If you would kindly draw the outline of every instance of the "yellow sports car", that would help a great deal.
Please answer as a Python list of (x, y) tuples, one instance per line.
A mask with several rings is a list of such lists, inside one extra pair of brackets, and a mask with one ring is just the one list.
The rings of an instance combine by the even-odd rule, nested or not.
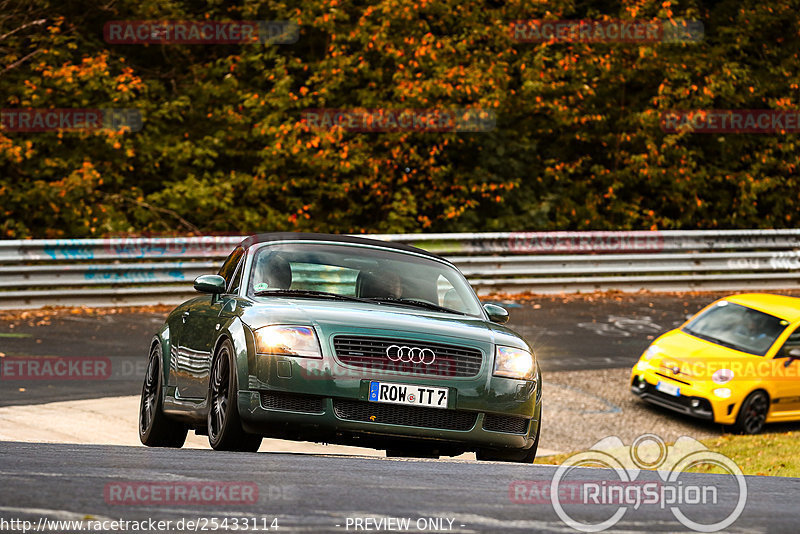
[(631, 372), (631, 392), (643, 400), (683, 413), (729, 426), (736, 432), (754, 434), (761, 431), (765, 423), (800, 420), (800, 305), (800, 298), (767, 294), (741, 294), (723, 298), (704, 308), (680, 327), (662, 335), (649, 346)]

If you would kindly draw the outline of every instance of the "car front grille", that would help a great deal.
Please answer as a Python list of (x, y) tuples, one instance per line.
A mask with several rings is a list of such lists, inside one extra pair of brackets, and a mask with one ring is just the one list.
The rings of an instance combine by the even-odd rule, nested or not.
[(713, 408), (707, 399), (700, 397), (695, 397), (682, 395), (678, 396), (673, 396), (657, 390), (655, 386), (646, 382), (642, 382), (634, 378), (631, 387), (632, 392), (645, 400), (658, 405), (701, 418), (709, 420), (713, 420)]
[(268, 409), (306, 413), (323, 413), (323, 397), (307, 395), (268, 391), (260, 391), (261, 406)]
[(524, 417), (490, 414), (486, 414), (483, 425), (484, 430), (507, 433), (520, 434), (525, 434), (528, 429), (529, 419)]
[(477, 413), (471, 412), (421, 407), (382, 404), (369, 402), (334, 399), (333, 405), (335, 415), (340, 419), (352, 421), (377, 423), (447, 430), (466, 431), (471, 430), (475, 425), (477, 418)]
[[(340, 335), (333, 338), (334, 349), (337, 357), (342, 363), (368, 369), (382, 371), (394, 371), (412, 374), (458, 377), (474, 377), (480, 372), (484, 354), (477, 349), (430, 342), (360, 336), (344, 336)], [(404, 347), (411, 349), (429, 349), (435, 356), (432, 362), (412, 362), (392, 361), (387, 353), (391, 346)], [(397, 349), (393, 349), (390, 353), (397, 359)], [(430, 360), (430, 353), (426, 353), (426, 360)], [(403, 359), (409, 359), (405, 354)]]
[[(663, 378), (680, 383), (686, 385), (691, 385), (691, 383), (683, 379), (675, 377), (674, 375), (671, 376), (661, 372), (656, 372), (655, 374)], [(682, 375), (680, 376), (684, 376), (686, 375)]]

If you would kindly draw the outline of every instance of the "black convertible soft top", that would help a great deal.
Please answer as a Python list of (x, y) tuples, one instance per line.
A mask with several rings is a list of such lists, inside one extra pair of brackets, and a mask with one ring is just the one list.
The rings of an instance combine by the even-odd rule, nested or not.
[(245, 239), (241, 242), (240, 246), (246, 249), (253, 245), (264, 242), (281, 241), (295, 241), (299, 240), (318, 241), (322, 241), (368, 245), (420, 254), (433, 258), (450, 262), (442, 257), (419, 248), (404, 244), (339, 234), (306, 233), (294, 232), (276, 232), (272, 233), (265, 233), (253, 235)]

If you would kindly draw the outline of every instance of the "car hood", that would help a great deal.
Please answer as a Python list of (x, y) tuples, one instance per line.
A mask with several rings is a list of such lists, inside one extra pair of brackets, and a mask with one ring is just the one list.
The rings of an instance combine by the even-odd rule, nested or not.
[[(669, 370), (673, 374), (681, 374), (687, 377), (694, 377), (701, 378), (710, 376), (716, 369), (729, 367), (728, 362), (757, 359), (761, 357), (749, 354), (704, 340), (676, 329), (666, 333), (654, 341), (648, 350), (654, 354), (648, 362), (652, 367), (663, 370)], [(680, 369), (679, 373), (672, 372), (676, 368)]]
[(400, 337), (407, 336), (414, 339), (443, 340), (469, 340), (478, 344), (502, 344), (531, 350), (526, 342), (514, 331), (481, 318), (382, 304), (273, 297), (269, 297), (269, 301), (261, 300), (246, 309), (242, 315), (243, 322), (253, 329), (272, 324), (298, 324), (314, 326), (320, 334), (326, 337), (342, 333)]

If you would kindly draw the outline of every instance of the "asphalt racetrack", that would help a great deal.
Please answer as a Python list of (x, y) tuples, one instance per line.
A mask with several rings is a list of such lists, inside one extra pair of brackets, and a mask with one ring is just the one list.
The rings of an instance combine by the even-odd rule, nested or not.
[[(695, 296), (676, 296), (648, 294), (589, 300), (585, 298), (548, 296), (524, 301), (500, 301), (508, 307), (511, 317), (509, 325), (521, 334), (533, 345), (543, 372), (631, 367), (653, 338), (683, 322), (687, 313), (693, 313), (715, 298), (706, 294)], [(74, 314), (59, 314), (46, 319), (34, 318), (0, 322), (0, 352), (8, 356), (102, 357), (111, 360), (112, 375), (108, 380), (88, 382), (62, 381), (14, 381), (5, 377), (0, 395), (0, 406), (38, 403), (139, 394), (146, 365), (149, 343), (154, 332), (163, 323), (166, 313), (123, 313), (95, 315)]]
[[(549, 466), (431, 460), (410, 460), (321, 455), (222, 453), (212, 451), (147, 449), (139, 447), (11, 443), (0, 443), (0, 468), (4, 482), (0, 487), (0, 517), (29, 520), (36, 526), (42, 516), (60, 520), (141, 520), (204, 521), (210, 518), (258, 521), (259, 526), (277, 521), (278, 532), (356, 532), (354, 519), (409, 518), (412, 532), (576, 532), (559, 518), (550, 502), (524, 502), (530, 494), (515, 500), (512, 488), (521, 481), (548, 487), (557, 467)], [(113, 489), (130, 481), (175, 482), (217, 481), (254, 483), (258, 489), (258, 502), (245, 504), (186, 505), (161, 502), (121, 504)], [(800, 490), (800, 479), (748, 477), (746, 507), (727, 532), (797, 532), (796, 496)], [(683, 484), (713, 485), (717, 489), (720, 506), (682, 506), (680, 510), (694, 521), (712, 524), (730, 512), (728, 504), (736, 502), (739, 489), (734, 476), (682, 474)], [(644, 505), (637, 510), (628, 509), (612, 532), (666, 532), (687, 531), (668, 508)], [(620, 507), (611, 504), (563, 508), (576, 520), (595, 523), (612, 516)], [(576, 477), (586, 480), (609, 480), (614, 471), (583, 468)], [(641, 472), (637, 480), (659, 482), (657, 472)]]
[[(619, 501), (599, 499), (590, 506), (566, 501), (559, 512), (550, 499), (551, 485), (558, 467), (480, 462), (467, 458), (431, 460), (383, 458), (380, 451), (303, 448), (288, 441), (285, 448), (256, 454), (218, 452), (193, 448), (174, 450), (103, 444), (101, 433), (84, 432), (80, 443), (50, 439), (15, 441), (13, 423), (2, 414), (63, 401), (94, 402), (92, 410), (109, 412), (135, 429), (135, 400), (122, 411), (112, 411), (114, 399), (131, 398), (139, 393), (150, 335), (163, 322), (164, 313), (115, 313), (12, 317), (0, 323), (0, 353), (5, 357), (91, 356), (109, 358), (113, 371), (110, 379), (90, 381), (0, 380), (0, 427), (5, 427), (0, 447), (0, 531), (54, 532), (159, 530), (180, 532), (237, 531), (294, 532), (575, 532), (568, 519), (593, 524), (617, 517), (609, 532), (664, 532), (691, 531), (682, 520), (711, 525), (733, 514), (742, 490), (741, 479), (724, 475), (681, 473), (681, 487), (712, 488), (715, 503), (645, 504), (620, 508)], [(533, 344), (544, 373), (545, 399), (553, 407), (559, 395), (573, 390), (571, 376), (583, 377), (582, 392), (590, 391), (592, 375), (622, 377), (654, 337), (673, 327), (716, 297), (708, 294), (684, 296), (643, 294), (613, 297), (544, 297), (505, 303), (511, 312), (511, 325)], [(746, 497), (735, 521), (723, 529), (728, 532), (797, 532), (799, 513), (795, 502), (800, 490), (800, 479), (746, 477)], [(239, 485), (250, 491), (247, 499), (231, 502), (219, 497), (200, 503), (133, 492), (134, 501), (122, 499), (132, 487)], [(626, 440), (650, 428), (619, 428), (612, 407), (600, 414), (595, 407), (582, 413), (565, 411), (554, 433), (568, 427), (579, 414), (584, 422), (608, 418), (599, 435), (619, 434)], [(583, 467), (570, 472), (569, 484), (587, 480), (600, 487), (622, 479), (615, 470)], [(631, 485), (665, 484), (661, 473), (641, 470)], [(173, 521), (155, 529), (111, 522), (118, 521)], [(53, 412), (45, 417), (64, 426), (82, 424)], [(48, 437), (48, 419), (43, 419), (39, 431)], [(73, 525), (51, 523), (47, 520), (79, 521)], [(695, 435), (690, 425), (681, 432)], [(548, 372), (554, 384), (547, 390)], [(661, 417), (655, 410), (646, 416)]]

